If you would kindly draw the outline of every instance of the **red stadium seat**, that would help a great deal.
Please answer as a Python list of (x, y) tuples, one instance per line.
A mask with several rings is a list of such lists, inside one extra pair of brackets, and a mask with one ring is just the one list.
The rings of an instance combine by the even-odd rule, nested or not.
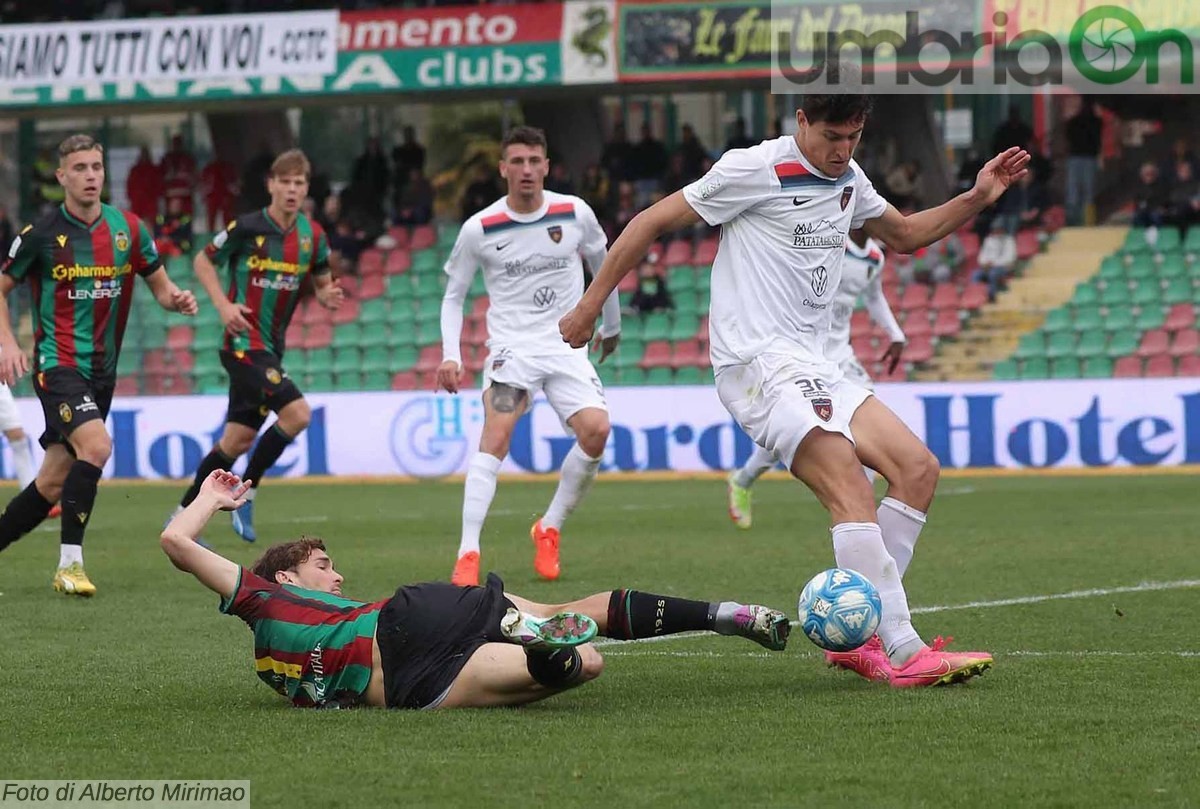
[(719, 243), (718, 237), (708, 237), (698, 244), (691, 263), (697, 266), (711, 266), (715, 259)]
[(957, 309), (959, 302), (959, 294), (955, 285), (951, 283), (939, 283), (935, 288), (929, 303), (930, 308), (939, 310), (951, 308)]
[(172, 349), (183, 349), (191, 346), (194, 338), (194, 330), (189, 326), (173, 326), (168, 330), (166, 342), (166, 347)]
[(424, 372), (418, 372), (417, 377), (417, 383), (415, 389), (425, 391), (438, 390), (436, 370)]
[(1174, 360), (1170, 356), (1164, 355), (1157, 355), (1147, 359), (1144, 369), (1143, 376), (1151, 378), (1171, 377), (1175, 375)]
[(1046, 230), (1050, 232), (1055, 232), (1060, 229), (1065, 225), (1066, 221), (1065, 206), (1057, 205), (1047, 209), (1043, 216), (1042, 222)]
[(668, 267), (686, 265), (691, 263), (692, 253), (692, 247), (686, 239), (676, 239), (669, 244), (663, 262)]
[(327, 347), (331, 344), (333, 335), (333, 328), (331, 323), (318, 323), (306, 326), (303, 343), (303, 347), (310, 349)]
[(395, 240), (397, 248), (405, 248), (409, 245), (410, 233), (407, 227), (399, 225), (394, 225), (388, 229), (388, 235)]
[(980, 245), (980, 239), (977, 233), (971, 230), (965, 230), (958, 233), (959, 240), (962, 247), (964, 255), (963, 264), (973, 266), (979, 251)]
[(670, 364), (673, 368), (698, 367), (706, 364), (699, 340), (684, 340), (676, 343), (671, 357)]
[(938, 337), (952, 337), (957, 335), (961, 329), (962, 323), (957, 309), (950, 309), (949, 308), (939, 310), (932, 328), (933, 334)]
[(1037, 232), (1031, 229), (1019, 230), (1016, 236), (1017, 255), (1020, 260), (1028, 260), (1038, 253), (1040, 247)]
[(1140, 358), (1135, 356), (1127, 356), (1117, 359), (1114, 365), (1114, 371), (1113, 376), (1116, 378), (1136, 378), (1141, 376), (1142, 362)]
[(921, 363), (929, 361), (934, 356), (934, 348), (932, 340), (929, 336), (921, 336), (910, 339), (905, 351), (904, 356), (906, 360), (915, 363)]
[(359, 277), (352, 275), (342, 275), (337, 278), (337, 283), (342, 289), (347, 298), (359, 297), (359, 291), (361, 287), (362, 281)]
[(382, 251), (373, 248), (369, 248), (361, 252), (358, 263), (358, 272), (363, 276), (382, 273), (384, 266), (384, 255)]
[(315, 298), (311, 298), (304, 303), (300, 313), (300, 320), (306, 326), (310, 326), (318, 324), (326, 324), (334, 322), (332, 312), (319, 304)]
[(166, 364), (167, 371), (172, 373), (185, 372), (189, 372), (195, 367), (195, 359), (194, 355), (190, 349), (183, 349), (181, 350), (170, 350), (166, 351), (163, 357)]
[(348, 298), (342, 304), (333, 314), (332, 319), (333, 323), (340, 325), (350, 323), (356, 321), (359, 315), (360, 305), (356, 299), (352, 298)]
[(397, 373), (393, 376), (391, 385), (392, 389), (398, 391), (413, 390), (417, 388), (418, 377), (417, 373), (413, 371), (403, 371)]
[(1200, 377), (1200, 355), (1190, 355), (1180, 359), (1177, 368), (1177, 376)]
[(1195, 310), (1193, 304), (1187, 303), (1180, 303), (1171, 307), (1168, 313), (1164, 326), (1169, 331), (1176, 331), (1191, 328), (1195, 321)]
[(639, 283), (638, 274), (635, 272), (630, 272), (625, 275), (618, 284), (618, 291), (622, 293), (630, 293), (634, 292), (638, 289)]
[(424, 225), (414, 228), (411, 234), (410, 249), (413, 251), (425, 250), (435, 245), (437, 239), (436, 232), (433, 226), (427, 225)]
[(913, 283), (908, 285), (904, 290), (900, 302), (900, 308), (908, 310), (926, 307), (930, 297), (930, 289), (928, 285), (917, 283)]
[(933, 333), (930, 321), (929, 310), (922, 308), (909, 310), (903, 322), (903, 327), (906, 336), (910, 339), (917, 337), (927, 337)]
[(136, 376), (132, 375), (118, 377), (114, 391), (114, 395), (119, 396), (135, 396), (139, 394), (139, 385)]
[(420, 373), (435, 372), (442, 361), (442, 351), (440, 345), (432, 345), (423, 347), (420, 351), (414, 370)]
[(670, 365), (672, 350), (671, 344), (667, 341), (663, 340), (657, 340), (647, 344), (642, 358), (639, 363), (640, 367), (645, 368), (668, 366)]
[(386, 261), (384, 265), (384, 272), (388, 275), (396, 275), (406, 273), (411, 267), (411, 254), (405, 249), (394, 249), (388, 253)]
[(851, 317), (851, 334), (866, 334), (871, 332), (873, 328), (873, 324), (870, 319), (869, 313), (865, 310), (856, 310)]
[(387, 287), (382, 275), (378, 275), (364, 276), (358, 292), (360, 299), (369, 299), (381, 297), (386, 293)]
[(970, 283), (964, 289), (959, 301), (959, 306), (963, 309), (972, 310), (976, 310), (980, 308), (988, 302), (988, 290), (986, 284), (980, 283)]
[(1154, 329), (1146, 331), (1135, 354), (1140, 357), (1145, 358), (1166, 354), (1169, 346), (1169, 335), (1165, 329)]
[(906, 381), (908, 372), (906, 363), (903, 360), (896, 365), (895, 369), (889, 372), (887, 366), (882, 363), (877, 363), (876, 367), (872, 370), (872, 378), (878, 382), (901, 382)]
[(699, 330), (698, 328), (697, 339), (705, 343), (710, 342), (709, 321), (709, 316), (706, 314), (701, 316)]
[(474, 299), (472, 305), (471, 314), (476, 316), (485, 315), (489, 307), (489, 298), (485, 294)]
[(482, 345), (486, 343), (488, 336), (486, 320), (483, 318), (473, 316), (466, 321), (464, 331), (464, 341), (472, 345)]
[(1169, 348), (1169, 354), (1174, 357), (1182, 357), (1195, 354), (1200, 350), (1200, 333), (1193, 329), (1188, 329), (1176, 332)]
[(296, 318), (293, 318), (288, 327), (285, 333), (285, 341), (287, 346), (292, 347), (300, 347), (303, 341), (304, 327)]
[(164, 349), (154, 349), (144, 352), (142, 360), (142, 368), (144, 372), (151, 373), (164, 373), (168, 368), (168, 364), (166, 360)]

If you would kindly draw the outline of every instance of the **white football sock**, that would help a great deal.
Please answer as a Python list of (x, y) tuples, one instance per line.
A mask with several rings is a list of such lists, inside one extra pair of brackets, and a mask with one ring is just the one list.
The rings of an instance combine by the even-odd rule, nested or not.
[(82, 565), (83, 560), (82, 549), (82, 545), (62, 544), (60, 547), (60, 555), (59, 568), (64, 568), (74, 563), (78, 563)]
[(591, 458), (577, 442), (563, 461), (560, 476), (560, 481), (551, 503), (541, 520), (543, 527), (560, 529), (562, 524), (578, 505), (589, 490), (596, 476), (601, 458)]
[[(247, 501), (252, 501), (256, 498), (257, 492), (257, 485), (254, 485), (245, 492), (244, 497)], [(257, 481), (254, 482), (257, 484)]]
[(478, 452), (472, 459), (469, 466), (464, 491), (462, 514), (462, 534), (458, 553), (459, 557), (469, 552), (479, 552), (481, 531), (496, 490), (496, 476), (502, 460), (484, 452)]
[(10, 442), (13, 458), (14, 469), (19, 483), (22, 489), (26, 488), (34, 480), (35, 476), (33, 465), (32, 452), (29, 439), (27, 438), (22, 441)]
[(863, 466), (863, 470), (865, 474), (868, 481), (873, 485), (877, 476), (876, 471), (868, 467)]
[(754, 451), (745, 464), (734, 473), (733, 482), (738, 486), (744, 488), (750, 488), (760, 476), (776, 465), (776, 459), (773, 453), (756, 445)]
[(878, 519), (885, 547), (896, 563), (899, 574), (902, 579), (912, 560), (916, 544), (927, 519), (926, 514), (891, 497), (886, 497), (881, 501), (878, 511)]
[(879, 593), (882, 604), (882, 616), (877, 632), (894, 666), (900, 666), (924, 646), (912, 623), (906, 596), (896, 564), (885, 547), (879, 525), (875, 523), (842, 523), (833, 527), (832, 533), (835, 558), (838, 566), (857, 571), (874, 584)]

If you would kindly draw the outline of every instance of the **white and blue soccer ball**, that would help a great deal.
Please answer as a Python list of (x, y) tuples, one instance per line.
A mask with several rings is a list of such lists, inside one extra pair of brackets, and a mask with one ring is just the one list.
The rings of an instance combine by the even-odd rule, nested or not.
[(798, 602), (799, 622), (805, 635), (815, 644), (825, 650), (840, 652), (853, 650), (863, 645), (876, 633), (881, 617), (882, 608), (878, 591), (868, 579), (856, 571), (844, 568), (833, 568), (817, 574), (804, 587)]

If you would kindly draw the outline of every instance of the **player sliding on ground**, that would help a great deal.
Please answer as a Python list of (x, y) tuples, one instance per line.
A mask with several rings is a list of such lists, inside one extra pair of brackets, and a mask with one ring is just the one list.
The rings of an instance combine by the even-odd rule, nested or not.
[(196, 498), (162, 531), (161, 546), (176, 566), (221, 596), (220, 611), (241, 617), (254, 632), (255, 668), (263, 682), (297, 706), (334, 708), (364, 706), (417, 709), (516, 705), (536, 701), (596, 678), (604, 667), (600, 654), (587, 641), (597, 634), (622, 640), (701, 630), (745, 637), (777, 652), (785, 648), (790, 625), (785, 614), (765, 607), (731, 602), (708, 603), (629, 590), (606, 592), (563, 605), (538, 604), (505, 592), (499, 576), (488, 574), (485, 587), (430, 583), (401, 586), (392, 597), (368, 603), (342, 597), (342, 579), (320, 540), (310, 538), (271, 546), (251, 569), (240, 567), (194, 541), (216, 511), (239, 509), (251, 484), (218, 469), (203, 481)]
[(0, 279), (0, 382), (11, 384), (28, 369), (28, 361), (13, 335), (6, 298), (20, 282), (30, 279), (35, 330), (34, 388), (43, 408), (46, 428), (39, 441), (46, 451), (36, 478), (11, 500), (0, 517), (0, 551), (44, 522), (61, 498), (62, 509), (60, 560), (52, 582), (54, 589), (68, 595), (91, 596), (97, 591), (84, 570), (82, 545), (97, 495), (97, 485), (113, 447), (105, 425), (114, 393), (119, 355), (132, 301), (135, 276), (143, 277), (161, 308), (191, 316), (198, 311), (194, 295), (177, 287), (161, 264), (150, 230), (137, 216), (100, 202), (105, 175), (103, 146), (88, 135), (78, 133), (60, 143), (56, 175), (65, 192), (65, 202), (22, 231), (12, 245)]
[[(480, 534), (496, 489), (496, 474), (508, 450), (514, 426), (541, 389), (563, 425), (573, 433), (577, 441), (563, 460), (559, 485), (546, 513), (530, 528), (535, 547), (534, 570), (545, 579), (558, 578), (560, 528), (588, 491), (596, 475), (611, 428), (603, 388), (585, 350), (574, 350), (559, 339), (556, 322), (579, 300), (584, 284), (583, 258), (594, 273), (606, 255), (607, 239), (590, 207), (580, 198), (543, 190), (549, 166), (545, 136), (538, 128), (516, 127), (502, 141), (500, 172), (509, 185), (507, 195), (465, 221), (445, 268), (448, 278), (441, 314), (443, 361), (438, 370), (438, 385), (450, 393), (458, 392), (462, 371), (460, 348), (464, 300), (478, 267), (482, 267), (489, 300), (487, 322), (489, 355), (484, 366), (484, 423), (478, 451), (470, 462), (465, 483), (460, 544), (451, 582), (458, 584), (479, 584)], [(618, 346), (620, 326), (619, 298), (614, 291), (604, 301), (600, 362)]]
[[(847, 233), (858, 228), (895, 251), (908, 254), (952, 232), (992, 203), (1025, 174), (1030, 155), (1016, 147), (999, 154), (981, 168), (973, 189), (936, 208), (906, 216), (885, 202), (852, 157), (871, 109), (869, 96), (848, 94), (806, 95), (797, 115), (798, 133), (727, 152), (704, 177), (634, 217), (611, 249), (604, 265), (574, 311), (560, 321), (562, 338), (574, 347), (588, 344), (603, 301), (661, 235), (702, 222), (722, 228), (720, 245), (713, 269), (710, 332), (717, 391), (727, 410), (754, 442), (785, 462), (829, 510), (836, 563), (864, 574), (878, 589), (884, 611), (876, 640), (837, 659), (866, 678), (885, 680), (898, 687), (937, 685), (967, 679), (992, 665), (988, 653), (956, 653), (925, 644), (912, 625), (902, 578), (931, 505), (939, 474), (937, 459), (887, 407), (827, 358), (831, 306), (838, 292)], [(873, 488), (862, 473), (863, 463), (885, 477), (893, 507), (876, 510)]]

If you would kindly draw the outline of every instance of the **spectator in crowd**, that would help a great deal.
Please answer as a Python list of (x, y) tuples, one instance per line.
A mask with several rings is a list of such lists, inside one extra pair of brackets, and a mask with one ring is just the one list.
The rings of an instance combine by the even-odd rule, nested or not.
[(613, 221), (613, 239), (617, 238), (627, 225), (641, 210), (637, 205), (635, 189), (631, 182), (625, 181), (618, 184), (617, 198)]
[(580, 195), (589, 206), (593, 209), (602, 225), (608, 223), (610, 210), (609, 199), (610, 190), (609, 181), (599, 163), (592, 163), (586, 167), (581, 184)]
[(992, 144), (993, 152), (1002, 152), (1014, 146), (1025, 147), (1033, 137), (1033, 132), (1031, 128), (1024, 120), (1018, 105), (1013, 104), (1009, 106), (1008, 117), (995, 131)]
[(1053, 173), (1053, 165), (1050, 159), (1046, 156), (1038, 138), (1033, 136), (1025, 147), (1030, 156), (1029, 169), (1039, 193), (1048, 200), (1050, 179)]
[(403, 141), (393, 147), (391, 154), (397, 184), (401, 185), (407, 182), (412, 175), (411, 170), (415, 168), (424, 172), (426, 164), (426, 148), (417, 141), (414, 127), (410, 125), (403, 127), (402, 133)]
[(747, 124), (745, 119), (739, 116), (733, 123), (731, 134), (725, 145), (725, 150), (748, 148), (757, 144), (754, 140), (747, 135)]
[(130, 203), (130, 210), (148, 224), (156, 222), (159, 215), (159, 204), (164, 192), (162, 170), (153, 161), (148, 147), (142, 146), (138, 158), (130, 169), (127, 179), (126, 194)]
[(684, 124), (681, 129), (681, 140), (676, 152), (682, 159), (683, 174), (689, 181), (697, 179), (701, 176), (700, 170), (702, 161), (709, 156), (707, 151), (697, 136), (693, 127), (689, 124)]
[(885, 177), (885, 184), (888, 191), (890, 201), (897, 207), (905, 207), (919, 209), (923, 207), (919, 198), (918, 187), (920, 175), (920, 163), (914, 159), (897, 164)]
[(661, 141), (654, 138), (652, 128), (648, 122), (642, 125), (641, 139), (632, 149), (629, 174), (634, 182), (639, 203), (644, 207), (648, 206), (651, 195), (660, 189), (662, 177), (665, 173), (668, 162), (667, 150)]
[(1198, 211), (1200, 211), (1200, 184), (1195, 176), (1194, 164), (1185, 157), (1175, 164), (1173, 181), (1170, 186), (1168, 197), (1169, 215), (1171, 223), (1180, 227), (1185, 233), (1197, 220)]
[(497, 180), (496, 173), (492, 167), (481, 162), (476, 164), (474, 171), (474, 179), (466, 189), (464, 193), (461, 205), (461, 221), (465, 221), (471, 216), (494, 202), (504, 193)]
[(163, 156), (160, 162), (160, 170), (163, 178), (164, 198), (164, 208), (169, 210), (171, 200), (178, 199), (182, 202), (181, 211), (191, 216), (194, 211), (194, 192), (198, 184), (198, 173), (195, 157), (186, 149), (182, 135), (176, 134), (171, 138), (171, 147)]
[(241, 195), (240, 199), (242, 212), (249, 212), (258, 210), (267, 206), (270, 202), (270, 196), (267, 190), (267, 178), (274, 160), (274, 155), (268, 143), (264, 141), (260, 145), (259, 152), (247, 162), (243, 169), (242, 180), (240, 184)]
[(365, 229), (360, 228), (356, 229), (354, 224), (348, 218), (341, 218), (335, 224), (332, 230), (326, 232), (331, 250), (337, 253), (344, 272), (348, 274), (357, 274), (357, 263), (362, 252), (370, 242), (369, 235)]
[(618, 123), (614, 125), (611, 139), (606, 143), (601, 158), (601, 165), (610, 181), (614, 186), (625, 180), (631, 179), (631, 165), (633, 146), (628, 140), (624, 123)]
[(673, 300), (667, 286), (666, 280), (659, 266), (661, 247), (655, 245), (648, 254), (638, 270), (638, 286), (630, 301), (630, 308), (641, 315), (656, 311), (670, 310), (674, 308)]
[(1094, 202), (1096, 175), (1101, 166), (1100, 152), (1101, 148), (1102, 121), (1096, 113), (1095, 106), (1089, 97), (1083, 96), (1079, 112), (1065, 122), (1065, 136), (1067, 144), (1066, 212), (1068, 225), (1082, 225), (1093, 215), (1092, 206)]
[(397, 200), (396, 223), (407, 225), (421, 225), (429, 223), (433, 217), (434, 191), (432, 185), (419, 166), (412, 166)]
[(550, 170), (544, 184), (545, 189), (558, 193), (575, 195), (575, 187), (568, 168), (565, 163), (552, 160)]
[(961, 161), (956, 179), (956, 193), (962, 193), (973, 187), (978, 173), (985, 164), (985, 160), (981, 157), (979, 148), (973, 145), (968, 148)]
[(155, 222), (155, 244), (161, 257), (191, 256), (193, 243), (193, 215), (186, 210), (186, 200), (181, 194), (167, 198), (165, 213), (157, 216)]
[(700, 168), (698, 164), (694, 173), (687, 168), (685, 156), (680, 152), (675, 152), (670, 159), (667, 172), (663, 180), (661, 189), (662, 193), (668, 195), (681, 189), (700, 176)]
[(1017, 257), (1016, 241), (1014, 236), (1006, 230), (1002, 221), (997, 217), (992, 224), (990, 234), (983, 240), (978, 257), (978, 268), (973, 275), (972, 280), (986, 283), (988, 287), (988, 302), (994, 302), (998, 293), (1004, 286), (1005, 280), (1011, 272)]
[(230, 162), (216, 156), (202, 170), (200, 176), (201, 193), (205, 204), (208, 231), (214, 232), (236, 216), (235, 205), (238, 195), (238, 179), (236, 170)]
[(911, 254), (892, 254), (889, 259), (901, 281), (907, 284), (915, 282), (931, 284), (949, 282), (955, 271), (960, 267), (965, 256), (965, 251), (957, 234), (952, 232), (942, 239), (927, 247), (919, 249)]
[(352, 170), (351, 185), (353, 189), (353, 204), (367, 212), (372, 219), (382, 220), (384, 203), (387, 196), (391, 173), (378, 136), (370, 136), (364, 151), (356, 160)]
[(333, 232), (337, 223), (341, 218), (341, 201), (339, 195), (334, 194), (330, 194), (325, 200), (323, 204), (315, 215), (315, 219), (329, 235)]
[(1170, 155), (1164, 162), (1159, 172), (1165, 176), (1170, 176), (1176, 173), (1180, 164), (1185, 163), (1189, 164), (1192, 176), (1196, 176), (1200, 171), (1200, 167), (1197, 163), (1195, 156), (1190, 147), (1190, 143), (1186, 137), (1179, 137), (1173, 141)]
[(1161, 176), (1157, 164), (1152, 161), (1145, 161), (1139, 169), (1139, 180), (1135, 193), (1135, 210), (1132, 223), (1138, 227), (1158, 227), (1163, 225), (1166, 219), (1170, 202), (1170, 189)]

